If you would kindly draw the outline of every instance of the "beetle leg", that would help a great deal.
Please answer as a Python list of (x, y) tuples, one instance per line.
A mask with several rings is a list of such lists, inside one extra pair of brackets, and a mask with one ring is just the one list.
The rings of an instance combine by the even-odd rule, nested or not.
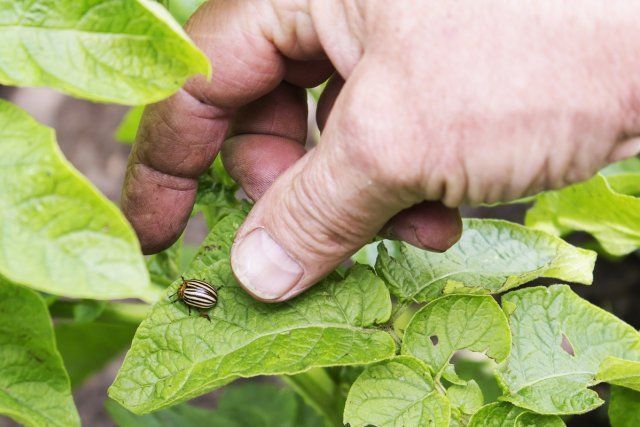
[(188, 306), (188, 311), (190, 317), (191, 314), (191, 306)]
[(211, 321), (211, 320), (208, 314), (204, 312), (200, 311), (199, 313), (200, 317), (206, 318), (210, 323)]

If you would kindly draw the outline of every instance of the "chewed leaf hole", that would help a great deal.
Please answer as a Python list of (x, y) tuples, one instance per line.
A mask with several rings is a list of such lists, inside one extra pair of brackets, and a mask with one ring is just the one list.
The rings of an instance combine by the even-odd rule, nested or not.
[(573, 347), (566, 335), (563, 332), (562, 337), (561, 348), (568, 354), (571, 356), (575, 356), (575, 352)]
[(430, 336), (430, 338), (431, 343), (435, 346), (438, 345), (439, 339), (437, 335), (434, 335)]

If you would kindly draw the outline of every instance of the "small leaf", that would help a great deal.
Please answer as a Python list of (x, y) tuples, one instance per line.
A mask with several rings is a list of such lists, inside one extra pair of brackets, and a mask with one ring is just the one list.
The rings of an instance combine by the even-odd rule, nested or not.
[(66, 367), (71, 381), (71, 385), (74, 389), (81, 385), (90, 375), (99, 371), (110, 361), (123, 352), (130, 344), (138, 324), (119, 323), (115, 324), (99, 322), (81, 324), (68, 322), (58, 321), (54, 327), (57, 345)]
[(473, 415), (467, 427), (563, 427), (566, 425), (559, 416), (540, 415), (512, 405), (505, 402), (499, 402), (486, 405)]
[(238, 184), (230, 177), (224, 168), (219, 155), (206, 173), (200, 176), (198, 184), (198, 191), (194, 208), (194, 212), (202, 212), (206, 222), (211, 229), (221, 218), (233, 211), (248, 206), (237, 198), (236, 194), (239, 188)]
[[(385, 322), (391, 315), (390, 296), (383, 283), (366, 267), (356, 266), (344, 278), (333, 275), (292, 301), (278, 304), (265, 304), (252, 299), (235, 281), (228, 260), (229, 250), (235, 231), (245, 215), (234, 214), (226, 217), (217, 224), (205, 241), (185, 276), (204, 279), (219, 288), (217, 306), (209, 311), (211, 322), (197, 316), (189, 316), (184, 304), (171, 304), (167, 298), (162, 298), (139, 328), (130, 351), (110, 391), (110, 396), (136, 413), (148, 412), (174, 404), (207, 392), (239, 378), (260, 375), (295, 374), (316, 367), (363, 364), (386, 359), (395, 353), (394, 341), (389, 334), (378, 329), (375, 324)], [(174, 293), (180, 281), (173, 284), (167, 294)]]
[(428, 367), (418, 360), (408, 356), (401, 356), (369, 367), (362, 373), (354, 383), (348, 396), (344, 414), (344, 423), (354, 427), (361, 427), (372, 425), (379, 427), (396, 426), (448, 426), (450, 417), (450, 406), (447, 398), (438, 393)]
[(186, 404), (177, 405), (171, 408), (144, 415), (136, 415), (130, 412), (113, 400), (106, 400), (105, 405), (112, 418), (119, 427), (157, 427), (161, 426), (236, 427), (264, 426), (285, 427), (323, 427), (322, 421), (317, 415), (308, 409), (292, 390), (278, 387), (274, 384), (244, 383), (225, 388), (219, 397), (216, 409), (211, 410), (199, 408)]
[(159, 0), (161, 4), (163, 4), (177, 21), (181, 24), (184, 24), (188, 19), (205, 0)]
[(610, 401), (608, 411), (609, 419), (612, 427), (636, 427), (640, 425), (640, 392), (622, 387), (613, 386), (611, 389)]
[(493, 360), (487, 358), (479, 360), (476, 358), (457, 357), (455, 361), (455, 369), (456, 373), (461, 380), (474, 380), (479, 386), (483, 394), (485, 403), (491, 403), (497, 401), (499, 396), (503, 394), (495, 376), (496, 364)]
[[(602, 401), (595, 392), (586, 388), (596, 383), (596, 376), (603, 361), (610, 356), (631, 360), (640, 360), (640, 335), (634, 328), (612, 315), (580, 298), (567, 286), (555, 285), (548, 287), (535, 287), (512, 292), (503, 296), (503, 300), (514, 304), (516, 308), (509, 317), (513, 340), (510, 356), (499, 371), (500, 380), (507, 394), (503, 399), (521, 407), (543, 414), (574, 414), (586, 412), (601, 405)], [(568, 353), (562, 346), (564, 338), (570, 343), (573, 354)]]
[(453, 385), (447, 389), (447, 397), (448, 397), (452, 407), (456, 408), (464, 414), (470, 415), (476, 412), (484, 403), (484, 398), (481, 390), (479, 386), (475, 381), (471, 380), (464, 385)]
[(118, 127), (114, 136), (117, 141), (127, 144), (131, 144), (135, 141), (138, 129), (145, 106), (137, 106), (132, 108), (126, 113)]
[(606, 382), (610, 384), (630, 388), (637, 391), (640, 391), (640, 361), (625, 360), (614, 357), (607, 357), (600, 366), (600, 369), (596, 376), (596, 379), (601, 382)]
[(394, 257), (389, 256), (385, 246), (379, 244), (379, 255), (375, 270), (386, 281), (392, 293), (400, 298), (427, 301), (445, 293), (498, 293), (541, 277), (549, 277), (577, 283), (590, 284), (596, 256), (594, 252), (577, 248), (556, 237), (506, 221), (494, 220), (466, 219), (464, 223), (464, 231), (459, 242), (444, 253), (429, 252), (406, 244), (400, 245), (400, 254)]
[(47, 307), (41, 297), (36, 293), (28, 289), (20, 287), (0, 278), (0, 412), (27, 426), (80, 426), (80, 421), (72, 399), (69, 380), (54, 341), (53, 330)]
[(104, 310), (107, 304), (107, 301), (87, 300), (79, 301), (73, 306), (73, 317), (75, 322), (80, 323), (86, 323), (91, 322), (97, 318)]
[(47, 293), (77, 298), (106, 299), (138, 297), (153, 302), (157, 296), (151, 287), (137, 238), (119, 210), (101, 194), (64, 159), (57, 146), (51, 129), (39, 124), (22, 110), (5, 101), (0, 101), (0, 210), (2, 214), (2, 226), (0, 230), (0, 244), (4, 249), (0, 254), (0, 273), (13, 281)]
[[(436, 299), (418, 311), (408, 326), (404, 336), (402, 354), (412, 355), (428, 364), (435, 371), (436, 380), (442, 375), (455, 351), (465, 349), (485, 353), (489, 357), (499, 362), (505, 359), (508, 355), (511, 342), (507, 318), (493, 298), (489, 296), (475, 295), (450, 295)], [(434, 344), (431, 337), (438, 336), (438, 343)]]
[(101, 0), (85, 1), (64, 0), (60, 1), (31, 1), (5, 2), (0, 11), (0, 83), (8, 85), (31, 86), (48, 86), (72, 95), (97, 101), (136, 105), (149, 103), (163, 99), (179, 89), (189, 76), (200, 73), (208, 75), (211, 71), (208, 59), (195, 46), (163, 7), (150, 0)]
[[(546, 192), (537, 196), (535, 206), (528, 211), (526, 217), (526, 225), (557, 235), (565, 235), (573, 231), (583, 231), (589, 233), (595, 237), (604, 250), (613, 255), (625, 255), (634, 251), (640, 247), (640, 198), (618, 193), (612, 189), (605, 177), (600, 174), (585, 182), (573, 185), (557, 191)], [(640, 188), (640, 174), (636, 174), (636, 185)], [(629, 181), (625, 181), (625, 185), (630, 185)]]
[(614, 191), (623, 194), (639, 196), (640, 194), (640, 157), (634, 157), (610, 165), (601, 171), (601, 173)]

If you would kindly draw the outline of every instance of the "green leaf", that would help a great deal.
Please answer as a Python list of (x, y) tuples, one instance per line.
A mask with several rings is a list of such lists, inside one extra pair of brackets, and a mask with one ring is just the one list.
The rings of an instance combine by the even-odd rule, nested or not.
[(499, 371), (499, 378), (508, 395), (502, 398), (518, 406), (543, 414), (574, 414), (586, 412), (599, 406), (603, 403), (596, 393), (586, 387), (597, 383), (596, 376), (603, 361), (610, 356), (631, 360), (640, 360), (640, 335), (634, 328), (607, 312), (587, 302), (571, 291), (568, 286), (555, 285), (548, 287), (535, 287), (512, 292), (503, 297), (503, 302), (514, 306), (509, 318), (513, 341), (510, 356)]
[(512, 405), (505, 402), (488, 404), (482, 408), (472, 416), (468, 427), (564, 427), (565, 425), (561, 418), (557, 416), (545, 415), (540, 415)]
[(177, 21), (183, 25), (188, 19), (205, 0), (159, 0), (161, 4), (163, 4)]
[(274, 384), (244, 383), (227, 388), (219, 395), (217, 408), (213, 410), (199, 408), (186, 404), (181, 404), (152, 414), (136, 415), (130, 412), (113, 400), (106, 400), (105, 405), (110, 415), (119, 427), (159, 427), (164, 426), (237, 427), (271, 426), (284, 427), (323, 426), (321, 419), (314, 413), (308, 409), (292, 390), (278, 387)]
[[(139, 328), (130, 351), (110, 391), (110, 396), (138, 414), (162, 408), (202, 394), (240, 377), (299, 373), (315, 367), (362, 364), (386, 359), (396, 353), (393, 337), (374, 326), (389, 319), (391, 311), (390, 296), (383, 283), (367, 267), (357, 266), (344, 278), (333, 275), (289, 303), (267, 304), (254, 300), (235, 281), (228, 260), (229, 250), (235, 231), (245, 216), (240, 214), (231, 214), (217, 224), (205, 241), (185, 276), (204, 279), (219, 288), (218, 306), (209, 311), (211, 322), (197, 316), (189, 316), (184, 304), (171, 304), (167, 298), (162, 298)], [(179, 285), (179, 281), (172, 285), (167, 295), (174, 292)]]
[(48, 86), (72, 95), (97, 101), (135, 105), (151, 103), (165, 98), (181, 87), (188, 77), (198, 73), (210, 75), (210, 65), (207, 58), (195, 46), (162, 6), (150, 0), (79, 0), (5, 1), (0, 4), (0, 84), (30, 86)]
[[(455, 361), (455, 371), (458, 378), (465, 381), (474, 380), (479, 386), (483, 395), (485, 403), (491, 403), (497, 401), (498, 397), (502, 395), (502, 391), (495, 377), (496, 364), (493, 360), (489, 359), (476, 360), (476, 358), (457, 357)], [(448, 379), (443, 376), (443, 378)]]
[(633, 157), (610, 165), (601, 171), (601, 173), (606, 179), (613, 190), (619, 193), (630, 195), (640, 196), (640, 157)]
[(557, 235), (565, 235), (573, 231), (584, 231), (594, 236), (605, 251), (613, 255), (625, 255), (634, 251), (640, 246), (640, 198), (618, 193), (612, 189), (605, 177), (599, 174), (588, 181), (567, 187), (561, 190), (543, 193), (538, 196), (535, 206), (528, 211), (525, 220), (526, 225)]
[(429, 252), (406, 244), (400, 245), (400, 254), (395, 257), (389, 256), (384, 245), (379, 245), (379, 256), (376, 266), (376, 272), (385, 279), (392, 293), (400, 298), (427, 301), (445, 293), (498, 293), (541, 277), (547, 277), (590, 285), (596, 256), (594, 252), (577, 248), (556, 237), (506, 221), (494, 220), (466, 219), (464, 223), (464, 231), (459, 242), (444, 253)]
[(508, 357), (511, 341), (507, 319), (500, 307), (491, 296), (475, 295), (449, 295), (437, 299), (425, 306), (416, 313), (406, 330), (403, 341), (402, 353), (412, 355), (425, 362), (433, 369), (437, 380), (442, 375), (455, 351), (465, 349), (478, 352), (483, 352), (489, 357), (499, 362)]
[(479, 386), (475, 381), (471, 380), (464, 385), (453, 385), (447, 389), (447, 396), (452, 406), (456, 408), (464, 414), (470, 415), (476, 412), (484, 403), (484, 398), (481, 390)]
[(610, 401), (608, 411), (609, 419), (612, 427), (637, 427), (640, 423), (640, 392), (622, 387), (613, 386), (611, 389)]
[(180, 276), (182, 272), (186, 270), (193, 259), (197, 251), (197, 247), (189, 245), (184, 245), (182, 236), (173, 245), (161, 252), (155, 254), (148, 257), (147, 262), (147, 268), (153, 283), (164, 288), (168, 286)]
[(137, 106), (132, 108), (127, 112), (116, 130), (114, 137), (118, 141), (127, 144), (131, 144), (135, 141), (138, 129), (145, 107), (146, 106)]
[(55, 344), (52, 325), (47, 308), (42, 298), (35, 292), (0, 279), (0, 412), (27, 426), (80, 426), (80, 421), (72, 399), (69, 379), (64, 369), (62, 360)]
[[(315, 368), (299, 374), (291, 376), (284, 376), (280, 378), (286, 383), (311, 407), (324, 418), (327, 426), (342, 425), (342, 414), (344, 411), (344, 404), (346, 400), (346, 393), (343, 395), (340, 384), (330, 376), (328, 369), (322, 368)], [(351, 366), (342, 366), (334, 369), (351, 369), (356, 370), (362, 368), (359, 366), (355, 367)]]
[(73, 307), (73, 315), (75, 322), (80, 323), (86, 323), (91, 322), (97, 318), (104, 310), (107, 304), (107, 301), (87, 300), (83, 300), (77, 302)]
[(249, 208), (246, 203), (239, 200), (236, 196), (239, 187), (228, 174), (224, 168), (219, 155), (206, 173), (200, 176), (199, 180), (196, 200), (194, 208), (194, 212), (202, 212), (206, 222), (211, 229), (221, 218), (233, 211), (242, 208)]
[(595, 378), (600, 382), (606, 382), (615, 385), (630, 388), (640, 392), (640, 361), (636, 361), (626, 360), (614, 357), (607, 357), (600, 366), (600, 369)]
[(57, 344), (71, 381), (71, 386), (75, 388), (81, 385), (90, 375), (99, 371), (110, 361), (123, 352), (130, 344), (137, 327), (136, 323), (121, 323), (115, 324), (99, 322), (82, 324), (60, 321), (54, 327)]
[(13, 281), (47, 293), (77, 298), (108, 299), (137, 297), (149, 301), (156, 300), (156, 294), (151, 287), (137, 238), (119, 210), (99, 192), (66, 161), (56, 145), (53, 131), (32, 119), (27, 113), (7, 102), (0, 100), (0, 208), (2, 212), (2, 225), (0, 229), (0, 244), (4, 249), (0, 254), (0, 273)]
[(407, 356), (402, 356), (368, 367), (353, 384), (348, 396), (344, 414), (344, 423), (354, 427), (373, 425), (378, 427), (397, 426), (448, 426), (450, 417), (450, 406), (448, 400), (437, 391), (428, 367), (418, 360)]

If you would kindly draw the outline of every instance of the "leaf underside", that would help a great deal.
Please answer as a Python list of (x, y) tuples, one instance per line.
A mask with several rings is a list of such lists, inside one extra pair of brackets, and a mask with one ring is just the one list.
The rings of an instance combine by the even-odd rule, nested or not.
[[(612, 179), (599, 174), (588, 181), (570, 186), (560, 190), (543, 193), (537, 196), (535, 206), (528, 211), (525, 220), (526, 225), (558, 235), (565, 235), (573, 231), (583, 231), (592, 234), (606, 252), (620, 256), (631, 253), (640, 247), (640, 198), (615, 191), (607, 180)], [(640, 172), (621, 178), (620, 186), (640, 188)]]
[(52, 294), (80, 298), (107, 299), (139, 297), (148, 301), (154, 301), (156, 296), (151, 287), (137, 238), (120, 211), (100, 193), (66, 161), (57, 147), (52, 130), (38, 123), (22, 110), (5, 101), (0, 101), (0, 202), (2, 221), (0, 225), (0, 242), (3, 247), (12, 249), (0, 252), (0, 273), (15, 282)]

